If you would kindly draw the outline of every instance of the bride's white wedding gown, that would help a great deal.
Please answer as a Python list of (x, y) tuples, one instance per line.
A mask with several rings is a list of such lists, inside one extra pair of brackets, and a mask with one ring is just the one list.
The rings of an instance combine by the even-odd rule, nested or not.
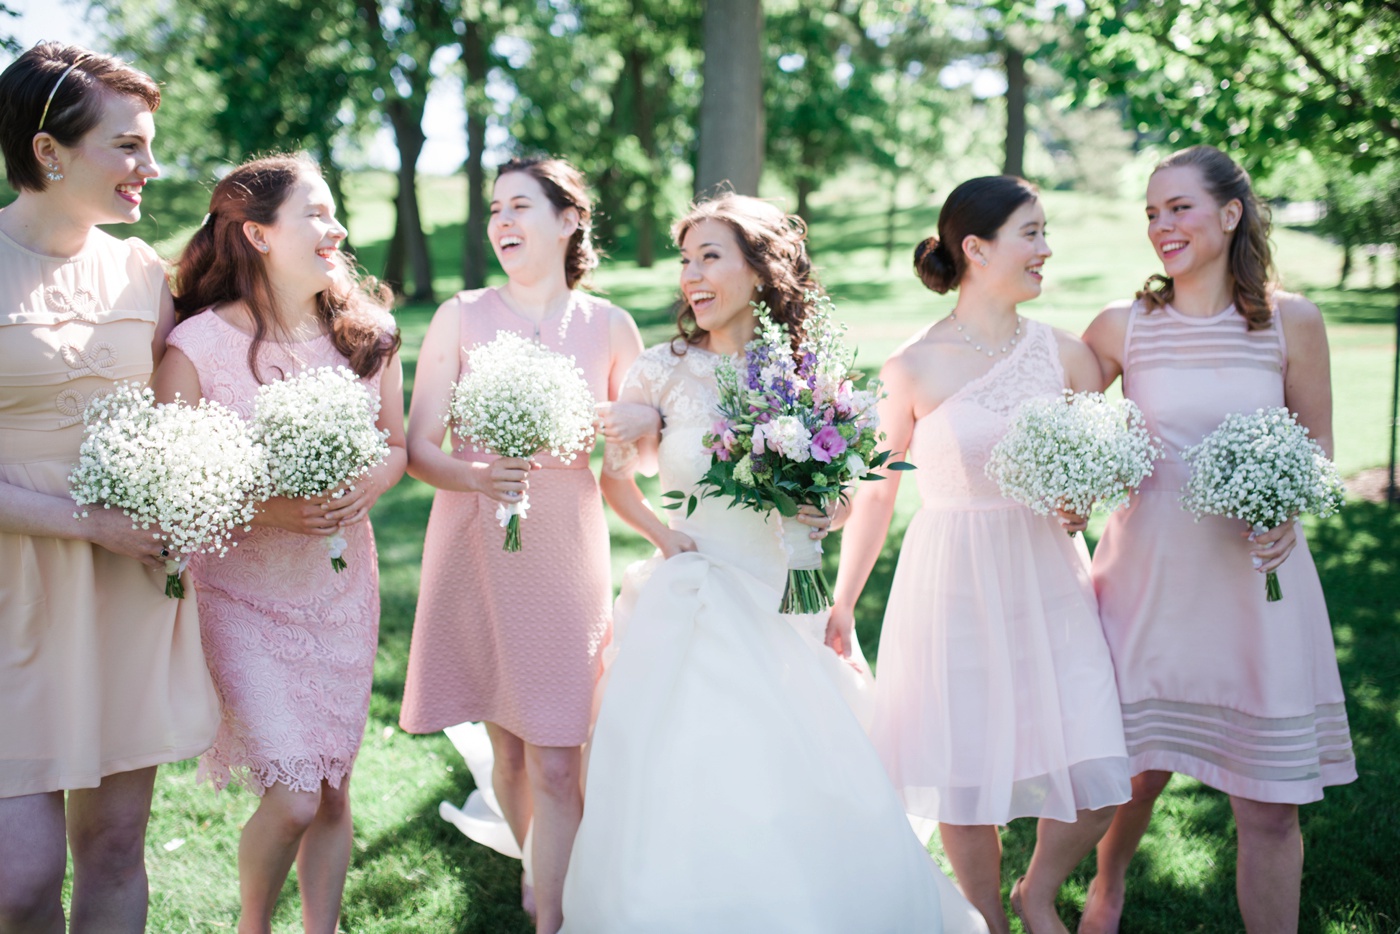
[[(893, 787), (842, 691), (850, 684), (848, 664), (814, 639), (804, 637), (777, 612), (788, 563), (776, 521), (713, 499), (702, 502), (689, 519), (677, 510), (671, 524), (694, 538), (698, 550), (636, 568), (625, 579), (615, 616), (614, 642), (589, 750), (583, 820), (575, 842), (564, 890), (565, 934), (842, 932), (985, 932), (983, 920), (940, 873), (911, 829)], [(678, 358), (664, 345), (646, 350), (629, 375), (622, 399), (655, 405), (666, 419), (659, 455), (662, 490), (690, 490), (709, 464), (700, 440), (714, 418), (716, 355), (693, 347)], [(610, 452), (608, 470), (630, 470), (626, 453)]]

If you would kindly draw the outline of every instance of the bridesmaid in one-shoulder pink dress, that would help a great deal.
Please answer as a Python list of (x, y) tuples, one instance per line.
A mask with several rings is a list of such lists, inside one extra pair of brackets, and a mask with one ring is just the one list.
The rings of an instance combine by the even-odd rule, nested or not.
[[(1092, 562), (1103, 622), (1117, 671), (1133, 777), (1133, 800), (1122, 808), (1101, 845), (1082, 933), (1116, 932), (1129, 862), (1148, 824), (1154, 802), (1173, 772), (1182, 772), (1230, 795), (1239, 839), (1237, 885), (1245, 927), (1252, 931), (1296, 930), (1303, 862), (1297, 805), (1321, 799), (1324, 787), (1353, 781), (1357, 776), (1328, 615), (1317, 573), (1301, 532), (1290, 524), (1248, 539), (1244, 523), (1221, 517), (1192, 518), (1179, 501), (1190, 471), (1180, 455), (1216, 428), (1227, 414), (1286, 405), (1331, 453), (1331, 389), (1326, 335), (1319, 310), (1304, 298), (1275, 291), (1269, 278), (1267, 213), (1253, 194), (1248, 175), (1219, 150), (1201, 145), (1176, 153), (1156, 169), (1147, 191), (1148, 232), (1169, 277), (1154, 288), (1152, 279), (1135, 302), (1111, 305), (1084, 334), (1111, 379), (1122, 374), (1124, 395), (1136, 402), (1168, 451), (1127, 509), (1112, 515)], [(1277, 568), (1284, 599), (1267, 603), (1262, 571)]]
[[(567, 464), (543, 454), (528, 460), (495, 457), (454, 436), (451, 454), (443, 451), (444, 418), (452, 386), (468, 364), (468, 352), (506, 329), (574, 358), (600, 403), (615, 398), (622, 378), (643, 347), (635, 325), (623, 309), (575, 289), (597, 260), (587, 234), (592, 209), (580, 174), (561, 159), (528, 159), (506, 163), (495, 182), (488, 235), (509, 282), (503, 287), (461, 293), (440, 306), (427, 332), (415, 377), (409, 434), (410, 474), (437, 487), (424, 547), (422, 576), (400, 723), (409, 732), (430, 733), (468, 721), (485, 721), (495, 756), (490, 782), (515, 844), (523, 847), (531, 819), (534, 890), (538, 930), (552, 933), (559, 928), (563, 878), (581, 814), (580, 749), (588, 737), (593, 693), (611, 621), (609, 548), (599, 489), (586, 457)], [(660, 426), (655, 411), (643, 406), (603, 407), (608, 440), (630, 441)], [(528, 510), (521, 524), (521, 551), (505, 553), (497, 506), (517, 502), (528, 491)]]
[[(307, 500), (276, 497), (260, 505), (253, 527), (225, 557), (197, 555), (192, 563), (206, 655), (218, 691), (223, 718), (214, 746), (202, 759), (200, 775), (220, 787), (238, 780), (262, 799), (240, 836), (239, 854), (240, 928), (267, 930), (292, 860), (296, 860), (307, 930), (335, 930), (351, 849), (349, 777), (364, 734), (370, 698), (379, 620), (378, 566), (367, 510), (402, 474), (404, 467), (402, 385), (394, 323), (383, 303), (389, 296), (362, 291), (338, 249), (347, 232), (335, 219), (330, 191), (313, 161), (280, 155), (242, 165), (223, 178), (212, 193), (209, 218), (191, 239), (179, 260), (177, 305), (181, 318), (155, 381), (158, 399), (208, 397), (251, 419), (261, 384), (320, 367), (349, 367), (380, 406), (377, 426), (386, 432), (390, 455), (337, 499), (326, 493)], [(325, 542), (334, 533), (346, 540), (343, 571), (334, 571)], [(269, 291), (243, 293), (237, 283), (257, 280), (254, 270), (265, 275)]]
[[(1100, 376), (1094, 355), (1075, 337), (1019, 316), (1017, 304), (1038, 297), (1047, 247), (1044, 213), (1034, 188), (1019, 178), (997, 176), (968, 181), (952, 191), (940, 215), (938, 234), (915, 250), (915, 270), (934, 292), (960, 291), (954, 313), (926, 328), (899, 348), (882, 369), (881, 425), (892, 449), (906, 449), (924, 502), (905, 532), (881, 630), (872, 739), (909, 813), (927, 825), (935, 820), (960, 887), (994, 932), (1008, 933), (1009, 922), (1002, 904), (1000, 826), (1022, 816), (1038, 818), (1037, 843), (1027, 874), (1012, 887), (1009, 900), (1027, 928), (1040, 932), (1064, 931), (1054, 905), (1060, 885), (1106, 830), (1115, 806), (1129, 798), (1127, 761), (1112, 664), (1100, 626), (1082, 539), (1068, 537), (1060, 523), (1004, 498), (984, 468), (1022, 402), (1075, 390), (1097, 390)], [(893, 509), (898, 474), (893, 479), (860, 487), (846, 532), (828, 639), (844, 648), (856, 601), (881, 549)]]

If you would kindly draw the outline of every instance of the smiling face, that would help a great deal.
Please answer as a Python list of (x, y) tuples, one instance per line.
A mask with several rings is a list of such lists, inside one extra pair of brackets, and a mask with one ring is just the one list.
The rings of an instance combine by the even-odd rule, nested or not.
[(680, 286), (700, 328), (710, 332), (751, 329), (753, 316), (750, 304), (758, 295), (759, 276), (744, 257), (737, 236), (725, 222), (705, 218), (686, 231), (680, 242), (681, 262)]
[(494, 184), (487, 233), (501, 267), (511, 279), (532, 282), (556, 271), (562, 273), (570, 239), (579, 226), (578, 213), (571, 208), (556, 212), (540, 182), (527, 171), (513, 171), (499, 177)]
[(46, 191), (61, 199), (73, 214), (92, 224), (133, 223), (139, 220), (142, 189), (146, 183), (161, 174), (150, 149), (155, 133), (153, 115), (145, 103), (137, 98), (103, 91), (104, 104), (100, 121), (72, 147), (65, 147), (41, 133), (36, 139), (36, 153), (45, 172), (57, 169), (64, 177), (61, 181), (50, 183)]
[(1175, 279), (1218, 267), (1224, 270), (1234, 229), (1240, 220), (1241, 207), (1237, 199), (1220, 206), (1209, 193), (1200, 170), (1193, 166), (1186, 165), (1158, 170), (1150, 179), (1147, 190), (1148, 235), (1163, 265), (1166, 275)]
[(250, 238), (265, 254), (269, 277), (276, 289), (281, 293), (313, 296), (331, 286), (344, 261), (337, 256), (340, 245), (347, 236), (346, 229), (335, 219), (335, 205), (327, 183), (317, 174), (302, 173), (286, 199), (278, 208), (274, 224), (257, 226)]
[(969, 258), (968, 275), (972, 279), (1017, 303), (1038, 297), (1042, 290), (1044, 261), (1053, 255), (1046, 238), (1046, 220), (1044, 210), (1038, 199), (1033, 199), (1019, 206), (998, 229), (995, 238), (991, 241), (970, 237), (966, 240), (975, 242), (976, 250)]

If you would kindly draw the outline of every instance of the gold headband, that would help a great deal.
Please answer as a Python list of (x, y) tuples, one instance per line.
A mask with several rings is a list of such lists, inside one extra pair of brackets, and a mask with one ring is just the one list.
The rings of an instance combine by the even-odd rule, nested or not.
[(60, 86), (66, 78), (88, 55), (87, 53), (81, 53), (74, 61), (60, 76), (56, 82), (47, 99), (36, 132), (42, 131), (46, 118), (55, 95)]

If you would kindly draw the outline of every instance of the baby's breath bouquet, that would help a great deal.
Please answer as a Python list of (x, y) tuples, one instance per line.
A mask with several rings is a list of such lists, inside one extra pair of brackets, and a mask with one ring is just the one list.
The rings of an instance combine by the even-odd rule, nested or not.
[[(310, 498), (334, 490), (337, 499), (354, 487), (352, 483), (388, 458), (387, 432), (377, 428), (379, 400), (369, 392), (356, 374), (344, 366), (315, 368), (259, 387), (249, 431), (266, 450), (271, 497)], [(343, 556), (347, 543), (339, 531), (326, 540), (333, 569), (338, 573), (347, 566)]]
[[(1287, 408), (1278, 407), (1231, 414), (1199, 444), (1182, 453), (1192, 472), (1182, 496), (1183, 507), (1197, 516), (1216, 515), (1244, 520), (1256, 533), (1282, 525), (1304, 512), (1323, 517), (1333, 514), (1344, 503), (1344, 488), (1334, 465)], [(1276, 574), (1271, 570), (1266, 577), (1266, 597), (1271, 603), (1282, 598)]]
[(1131, 400), (1110, 401), (1100, 393), (1076, 393), (1066, 390), (1062, 396), (1031, 398), (1021, 405), (1003, 438), (994, 446), (985, 469), (987, 476), (998, 484), (1003, 496), (1026, 506), (1039, 515), (1049, 515), (1059, 507), (1086, 517), (1096, 503), (1102, 503), (1110, 512), (1126, 504), (1129, 496), (1152, 473), (1154, 461), (1163, 455), (1162, 443), (1148, 432), (1143, 414)]
[[(592, 447), (596, 400), (581, 369), (576, 366), (573, 358), (551, 351), (542, 344), (509, 331), (500, 331), (493, 340), (469, 350), (468, 370), (453, 387), (446, 420), (457, 435), (479, 448), (503, 457), (528, 459), (544, 451), (568, 463)], [(518, 503), (497, 505), (496, 517), (506, 532), (504, 551), (521, 551), (520, 523), (528, 508), (528, 496), (522, 495)]]
[[(156, 405), (152, 391), (134, 382), (124, 382), (90, 402), (83, 416), (86, 426), (78, 461), (69, 478), (72, 497), (77, 505), (122, 509), (136, 527), (152, 530), (152, 537), (163, 542), (167, 575), (165, 593), (174, 599), (185, 596), (180, 574), (189, 556), (198, 553), (227, 554), (235, 527), (247, 528), (254, 514), (254, 502), (266, 496), (264, 453), (249, 437), (239, 415), (208, 399), (193, 407), (180, 401)], [(75, 515), (86, 518), (85, 508)]]
[[(717, 364), (718, 419), (704, 440), (712, 462), (695, 495), (674, 491), (662, 495), (673, 501), (665, 508), (696, 508), (697, 498), (728, 497), (730, 504), (792, 518), (803, 503), (828, 509), (851, 484), (876, 469), (909, 469), (908, 463), (887, 463), (892, 452), (875, 450), (882, 439), (875, 408), (880, 396), (878, 384), (855, 388), (854, 352), (844, 344), (844, 327), (834, 320), (832, 303), (826, 295), (808, 293), (804, 335), (795, 355), (787, 328), (774, 320), (765, 304), (755, 303), (758, 325), (755, 338), (746, 345), (742, 370), (726, 357)], [(832, 593), (821, 569), (821, 543), (810, 539), (807, 525), (783, 523), (782, 534), (790, 569), (781, 607), (783, 613), (815, 613), (831, 605)]]

